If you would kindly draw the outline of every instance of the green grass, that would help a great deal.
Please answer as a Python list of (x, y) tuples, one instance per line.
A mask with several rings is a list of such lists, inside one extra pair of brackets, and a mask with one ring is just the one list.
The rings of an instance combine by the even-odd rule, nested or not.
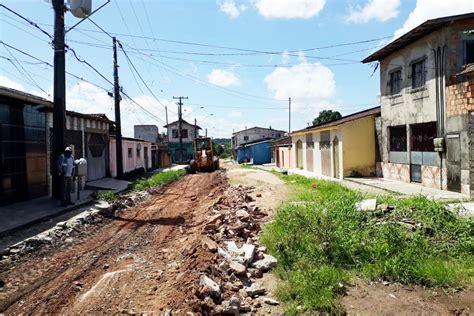
[(253, 169), (254, 167), (254, 165), (250, 164), (240, 164), (240, 167), (246, 169)]
[(132, 191), (141, 191), (154, 186), (170, 183), (177, 180), (186, 174), (186, 170), (170, 170), (168, 171), (164, 171), (157, 174), (147, 179), (143, 179), (135, 181), (132, 185)]
[(117, 198), (117, 194), (112, 191), (99, 191), (97, 194), (97, 195), (96, 199), (101, 201), (112, 202)]
[[(474, 242), (473, 235), (474, 227), (472, 218), (464, 218), (446, 208), (445, 204), (427, 199), (421, 196), (402, 198), (388, 195), (378, 198), (378, 204), (384, 204), (396, 207), (390, 212), (379, 211), (365, 212), (357, 210), (355, 203), (368, 197), (358, 192), (352, 191), (334, 182), (309, 179), (296, 175), (280, 176), (290, 185), (294, 193), (290, 199), (278, 209), (274, 221), (265, 226), (260, 239), (277, 258), (279, 262), (276, 272), (285, 282), (278, 292), (279, 298), (288, 303), (288, 314), (297, 314), (296, 306), (301, 305), (307, 311), (315, 311), (325, 313), (338, 313), (342, 311), (338, 298), (343, 291), (343, 286), (353, 278), (360, 277), (372, 280), (384, 280), (406, 284), (415, 284), (431, 287), (444, 287), (449, 288), (472, 285), (474, 277)], [(402, 224), (410, 220), (414, 225)], [(304, 201), (309, 203), (291, 203), (296, 201)]]

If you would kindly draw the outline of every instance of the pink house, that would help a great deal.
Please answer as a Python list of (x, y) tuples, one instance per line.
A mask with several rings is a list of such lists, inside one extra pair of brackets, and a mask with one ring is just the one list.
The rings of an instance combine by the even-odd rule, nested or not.
[[(124, 174), (130, 173), (141, 169), (145, 172), (152, 168), (151, 153), (151, 142), (146, 141), (139, 139), (124, 137), (122, 137), (122, 154)], [(115, 136), (110, 136), (110, 169), (112, 177), (117, 177), (116, 154), (116, 141)]]

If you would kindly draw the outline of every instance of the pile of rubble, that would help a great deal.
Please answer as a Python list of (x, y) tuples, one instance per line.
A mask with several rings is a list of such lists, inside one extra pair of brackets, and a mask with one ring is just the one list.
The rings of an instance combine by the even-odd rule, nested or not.
[(249, 195), (255, 188), (239, 186), (229, 188), (211, 208), (211, 212), (203, 229), (205, 235), (202, 239), (202, 246), (209, 251), (215, 253), (217, 264), (209, 268), (210, 273), (200, 275), (196, 295), (201, 301), (201, 311), (206, 314), (223, 314), (238, 315), (242, 313), (256, 312), (263, 304), (278, 305), (279, 302), (269, 297), (265, 297), (266, 291), (256, 280), (262, 278), (264, 273), (276, 266), (277, 259), (266, 253), (266, 248), (258, 245), (258, 234), (262, 227), (265, 218), (267, 214), (256, 206), (253, 198)]
[(94, 225), (101, 223), (108, 217), (112, 217), (119, 212), (135, 205), (150, 195), (150, 192), (133, 192), (120, 196), (111, 204), (104, 201), (96, 203), (87, 210), (77, 215), (66, 221), (59, 222), (53, 227), (41, 233), (17, 243), (3, 250), (0, 254), (0, 261), (5, 260), (9, 261), (14, 260), (23, 255), (44, 247), (48, 247), (71, 243), (84, 234), (90, 234), (90, 228)]

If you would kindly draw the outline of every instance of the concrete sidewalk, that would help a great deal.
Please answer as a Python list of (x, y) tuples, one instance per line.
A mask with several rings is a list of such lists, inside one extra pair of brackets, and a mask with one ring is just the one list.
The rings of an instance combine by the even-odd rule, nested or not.
[(43, 221), (53, 218), (59, 215), (73, 210), (77, 208), (93, 202), (94, 200), (91, 196), (93, 190), (80, 191), (80, 199), (77, 201), (77, 193), (71, 193), (72, 201), (76, 205), (66, 206), (60, 206), (60, 201), (54, 200), (47, 196), (42, 197), (22, 202), (11, 204), (6, 206), (0, 207), (0, 215), (2, 219), (0, 222), (0, 236), (5, 235), (12, 231)]
[(404, 195), (423, 195), (430, 199), (439, 200), (470, 200), (469, 196), (457, 192), (435, 189), (423, 186), (419, 184), (405, 182), (382, 178), (377, 178), (345, 178), (344, 181), (348, 181), (359, 185), (360, 189), (364, 190), (364, 186)]

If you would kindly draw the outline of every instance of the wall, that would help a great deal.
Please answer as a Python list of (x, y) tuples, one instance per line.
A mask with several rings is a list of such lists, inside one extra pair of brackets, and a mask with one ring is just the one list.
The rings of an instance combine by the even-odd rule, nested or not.
[(134, 138), (141, 139), (150, 142), (154, 143), (157, 142), (159, 131), (157, 126), (155, 125), (134, 125)]
[[(152, 168), (151, 160), (151, 142), (138, 142), (133, 140), (123, 139), (122, 142), (122, 151), (123, 169), (124, 173), (130, 172), (143, 167), (146, 171)], [(116, 142), (115, 138), (110, 138), (110, 159), (111, 173), (112, 177), (117, 177), (116, 156)], [(144, 147), (148, 147), (148, 162), (145, 166), (144, 151)], [(137, 157), (137, 145), (140, 143), (141, 147), (139, 157)], [(130, 158), (128, 155), (128, 150), (130, 147), (132, 150), (132, 155)]]
[(261, 164), (270, 163), (271, 161), (271, 142), (269, 141), (267, 142), (261, 143), (249, 146), (250, 148), (252, 162), (255, 164)]
[[(286, 146), (284, 147), (275, 147), (275, 155), (278, 156), (278, 162), (279, 162), (277, 166), (280, 168), (290, 169), (293, 166), (291, 148), (293, 147)], [(276, 159), (275, 157), (275, 161), (276, 163)]]
[(376, 151), (375, 138), (376, 137), (374, 116), (369, 116), (343, 124), (340, 128), (344, 139), (343, 146), (343, 176), (346, 177), (361, 175), (362, 176), (375, 176)]
[[(234, 142), (232, 145), (233, 149), (237, 147), (241, 144), (251, 142), (268, 138), (279, 138), (284, 136), (285, 132), (286, 131), (272, 130), (264, 128), (260, 128), (251, 128), (243, 131), (235, 132), (232, 137)], [(248, 138), (247, 140), (243, 140), (246, 135)]]

